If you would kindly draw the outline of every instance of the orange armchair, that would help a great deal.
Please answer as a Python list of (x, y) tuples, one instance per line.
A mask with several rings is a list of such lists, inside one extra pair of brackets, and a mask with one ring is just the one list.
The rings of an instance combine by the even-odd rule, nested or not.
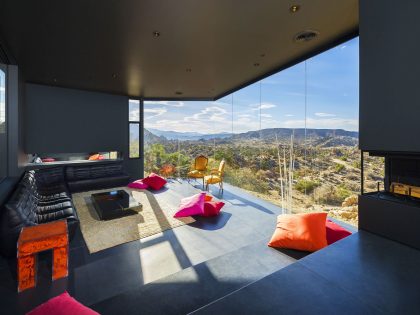
[(208, 162), (208, 158), (203, 155), (199, 155), (201, 156), (196, 157), (194, 161), (194, 166), (192, 170), (187, 174), (187, 178), (195, 178), (193, 179), (202, 178), (203, 180), (203, 190), (204, 188), (204, 178), (206, 174)]
[(209, 186), (209, 184), (219, 184), (219, 189), (223, 194), (223, 181), (225, 165), (226, 164), (225, 160), (222, 160), (219, 165), (218, 169), (215, 169), (211, 170), (210, 175), (208, 175), (204, 177), (204, 181), (206, 185), (206, 190), (208, 190)]

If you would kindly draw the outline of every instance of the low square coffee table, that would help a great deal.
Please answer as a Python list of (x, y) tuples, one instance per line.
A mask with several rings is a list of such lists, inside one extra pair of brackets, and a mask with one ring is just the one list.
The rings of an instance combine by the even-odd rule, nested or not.
[(112, 191), (100, 193), (96, 193), (91, 195), (92, 202), (96, 211), (98, 215), (101, 220), (107, 220), (119, 218), (124, 216), (136, 214), (142, 210), (142, 205), (133, 198), (130, 194), (123, 190), (115, 190), (117, 191)]

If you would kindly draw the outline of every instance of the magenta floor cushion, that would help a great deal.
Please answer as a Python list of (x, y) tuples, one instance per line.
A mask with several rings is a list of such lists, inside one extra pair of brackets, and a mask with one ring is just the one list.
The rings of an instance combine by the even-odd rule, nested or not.
[(195, 215), (203, 215), (204, 211), (204, 202), (206, 194), (207, 193), (203, 192), (192, 196), (191, 197), (183, 198), (180, 205), (178, 210), (175, 214), (174, 217), (176, 218), (181, 217), (185, 217)]
[(326, 233), (327, 241), (328, 245), (332, 244), (352, 234), (352, 233), (341, 226), (337, 224), (330, 220), (326, 220)]
[(26, 315), (77, 315), (98, 315), (100, 314), (87, 307), (77, 301), (66, 292), (62, 293), (62, 294), (55, 297), (40, 305), (28, 313)]
[(148, 189), (149, 186), (143, 182), (143, 179), (140, 179), (128, 184), (127, 187), (135, 189)]
[(143, 183), (147, 184), (150, 188), (154, 190), (158, 190), (162, 188), (167, 182), (164, 178), (154, 173), (151, 173), (149, 176), (143, 179)]
[(208, 217), (215, 216), (219, 215), (221, 209), (225, 204), (224, 202), (218, 201), (206, 201), (204, 205), (204, 211), (203, 216)]

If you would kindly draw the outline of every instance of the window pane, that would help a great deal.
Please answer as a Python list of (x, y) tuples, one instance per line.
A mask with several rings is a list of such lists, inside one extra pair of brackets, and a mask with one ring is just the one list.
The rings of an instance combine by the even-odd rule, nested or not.
[(140, 157), (139, 140), (139, 124), (137, 123), (130, 123), (129, 126), (130, 137), (129, 138), (129, 157), (132, 158), (138, 158)]
[(6, 76), (4, 71), (0, 69), (0, 182), (7, 174), (7, 155), (6, 122), (6, 102), (5, 104), (6, 96), (6, 84), (5, 79), (6, 81)]
[(0, 133), (5, 133), (6, 116), (5, 109), (5, 74), (1, 69), (0, 72)]
[(140, 102), (137, 100), (129, 100), (129, 121), (133, 121), (138, 122), (140, 121)]

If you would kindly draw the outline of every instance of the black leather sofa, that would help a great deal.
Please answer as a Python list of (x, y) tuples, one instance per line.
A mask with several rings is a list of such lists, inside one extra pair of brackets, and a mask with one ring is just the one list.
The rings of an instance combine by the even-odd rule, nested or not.
[(66, 186), (64, 179), (63, 168), (53, 168), (37, 171), (26, 171), (11, 197), (1, 210), (0, 229), (0, 250), (3, 255), (8, 256), (16, 255), (16, 246), (20, 231), (25, 226), (31, 226), (58, 220), (63, 219), (67, 220), (70, 240), (74, 236), (79, 220), (71, 198), (71, 195)]
[(87, 165), (67, 166), (65, 172), (66, 181), (69, 189), (72, 192), (76, 192), (107, 188), (122, 186), (124, 186), (128, 184), (130, 178), (128, 174), (124, 172), (122, 162), (117, 163), (107, 163), (102, 164), (96, 163), (92, 165)]
[(71, 192), (76, 192), (107, 188), (127, 185), (129, 181), (129, 175), (124, 172), (122, 162), (110, 163), (95, 163), (91, 165), (80, 165), (57, 167), (26, 171), (11, 197), (0, 210), (0, 253), (6, 256), (16, 255), (16, 244), (21, 229), (25, 226), (30, 226), (62, 219), (67, 219), (70, 240), (72, 239), (79, 224), (78, 215), (71, 198)]

